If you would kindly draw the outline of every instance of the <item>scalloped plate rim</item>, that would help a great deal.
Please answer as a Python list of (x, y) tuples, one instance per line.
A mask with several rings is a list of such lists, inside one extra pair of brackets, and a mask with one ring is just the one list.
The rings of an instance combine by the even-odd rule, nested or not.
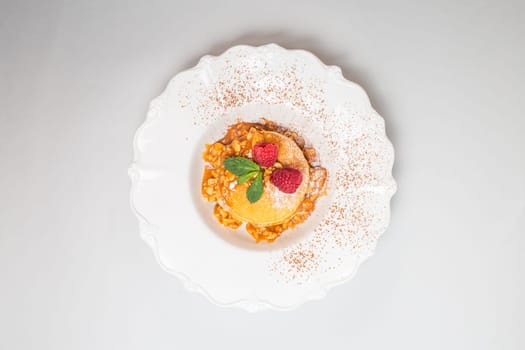
[(151, 224), (141, 212), (135, 207), (135, 199), (136, 189), (139, 178), (136, 168), (139, 153), (138, 141), (142, 132), (152, 120), (156, 118), (157, 105), (164, 100), (171, 85), (181, 74), (200, 70), (207, 61), (217, 59), (231, 50), (246, 48), (262, 48), (275, 49), (294, 52), (309, 56), (327, 70), (337, 73), (339, 83), (349, 85), (360, 90), (367, 102), (367, 107), (371, 109), (382, 122), (383, 130), (383, 137), (392, 151), (391, 163), (389, 167), (391, 173), (386, 178), (385, 192), (388, 196), (386, 212), (386, 226), (378, 232), (377, 241), (382, 236), (390, 224), (391, 214), (391, 199), (397, 191), (397, 183), (392, 175), (392, 171), (395, 160), (395, 151), (391, 142), (386, 134), (384, 118), (377, 113), (371, 105), (369, 97), (365, 90), (358, 84), (345, 78), (340, 67), (336, 65), (327, 65), (318, 57), (309, 51), (301, 49), (287, 49), (275, 43), (271, 43), (259, 46), (241, 45), (236, 45), (229, 48), (219, 55), (205, 55), (201, 57), (196, 65), (188, 69), (179, 72), (173, 76), (160, 94), (150, 102), (145, 119), (137, 129), (133, 138), (133, 160), (128, 168), (128, 172), (131, 182), (131, 187), (129, 196), (130, 206), (139, 223), (139, 235), (150, 247), (157, 262), (163, 270), (179, 279), (186, 290), (203, 295), (207, 299), (213, 304), (222, 307), (238, 307), (249, 312), (268, 310), (287, 311), (295, 309), (307, 302), (323, 299), (331, 289), (350, 281), (356, 274), (361, 264), (375, 254), (377, 243), (369, 254), (357, 256), (356, 262), (352, 271), (338, 279), (322, 284), (320, 293), (310, 295), (302, 300), (292, 305), (282, 306), (259, 298), (254, 300), (241, 298), (233, 302), (222, 302), (216, 299), (201, 286), (184, 273), (168, 267), (163, 263), (159, 253), (157, 241), (152, 233), (156, 230), (155, 225)]

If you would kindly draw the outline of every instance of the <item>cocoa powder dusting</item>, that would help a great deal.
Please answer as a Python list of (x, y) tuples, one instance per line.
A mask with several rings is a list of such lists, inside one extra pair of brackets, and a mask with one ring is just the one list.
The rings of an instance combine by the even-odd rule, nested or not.
[[(214, 76), (207, 74), (206, 83), (199, 82), (180, 97), (180, 108), (193, 108), (194, 124), (200, 126), (209, 126), (234, 108), (252, 103), (276, 105), (283, 104), (300, 110), (305, 119), (305, 125), (312, 123), (320, 126), (319, 131), (329, 147), (329, 154), (322, 155), (330, 160), (334, 170), (329, 171), (330, 184), (328, 190), (331, 200), (323, 217), (311, 236), (304, 241), (270, 255), (270, 272), (284, 283), (307, 283), (314, 275), (335, 269), (349, 256), (366, 256), (373, 250), (381, 228), (385, 225), (384, 206), (377, 206), (388, 192), (384, 187), (384, 183), (391, 170), (392, 151), (385, 136), (383, 121), (370, 106), (362, 103), (343, 102), (333, 109), (334, 101), (327, 102), (327, 79), (319, 79), (305, 73), (305, 66), (299, 63), (274, 65), (270, 66), (264, 52), (254, 51), (252, 55), (235, 56), (235, 65), (230, 63)], [(339, 79), (338, 73), (330, 72), (330, 78)], [(198, 99), (194, 95), (206, 97)]]

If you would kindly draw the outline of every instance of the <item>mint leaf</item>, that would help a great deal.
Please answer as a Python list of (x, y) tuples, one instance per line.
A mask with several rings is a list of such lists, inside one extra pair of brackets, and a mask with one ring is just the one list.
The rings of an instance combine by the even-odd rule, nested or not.
[(238, 184), (242, 184), (250, 180), (251, 179), (256, 175), (257, 175), (258, 171), (254, 171), (252, 172), (251, 172), (244, 174), (240, 176), (238, 176), (237, 181)]
[(260, 167), (256, 163), (249, 159), (241, 157), (232, 157), (224, 160), (224, 165), (227, 170), (237, 176), (237, 183), (242, 184), (250, 180), (255, 177), (254, 181), (250, 185), (246, 193), (247, 198), (252, 204), (261, 198), (263, 191), (263, 174)]
[(254, 203), (258, 201), (261, 197), (263, 192), (263, 175), (261, 171), (259, 171), (256, 176), (254, 181), (251, 184), (248, 189), (246, 193), (247, 199), (251, 202), (249, 203)]
[(237, 176), (241, 176), (251, 172), (259, 171), (260, 167), (254, 162), (246, 158), (238, 157), (232, 157), (224, 160), (224, 165), (226, 169), (232, 173)]

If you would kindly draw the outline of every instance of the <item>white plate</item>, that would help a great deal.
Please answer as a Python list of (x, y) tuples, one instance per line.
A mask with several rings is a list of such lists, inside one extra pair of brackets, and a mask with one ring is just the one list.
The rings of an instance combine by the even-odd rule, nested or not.
[[(393, 149), (385, 134), (383, 119), (372, 109), (368, 97), (361, 87), (344, 79), (338, 67), (326, 66), (311, 53), (301, 50), (287, 50), (274, 44), (259, 47), (237, 46), (216, 57), (204, 56), (196, 67), (176, 75), (161, 95), (152, 101), (146, 120), (138, 130), (134, 142), (134, 161), (129, 171), (132, 180), (131, 205), (139, 220), (141, 236), (152, 248), (159, 263), (164, 269), (180, 278), (187, 289), (201, 293), (214, 303), (223, 306), (234, 306), (253, 311), (270, 308), (281, 310), (291, 309), (309, 300), (322, 298), (328, 289), (351, 278), (362, 261), (372, 254), (378, 238), (389, 224), (389, 200), (397, 188), (391, 174), (394, 156)], [(318, 206), (309, 220), (294, 230), (287, 231), (273, 244), (257, 243), (242, 229), (234, 231), (222, 227), (215, 219), (212, 212), (213, 204), (203, 202), (200, 193), (200, 182), (203, 166), (201, 155), (205, 144), (217, 140), (225, 132), (225, 127), (239, 118), (245, 121), (259, 120), (261, 116), (298, 131), (319, 151), (322, 163), (329, 171), (329, 195), (318, 200)]]

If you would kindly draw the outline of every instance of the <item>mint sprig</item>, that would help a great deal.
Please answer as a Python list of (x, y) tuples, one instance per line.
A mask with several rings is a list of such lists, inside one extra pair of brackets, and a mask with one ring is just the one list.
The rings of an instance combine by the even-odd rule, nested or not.
[(247, 191), (246, 196), (250, 203), (256, 203), (261, 197), (264, 189), (263, 182), (263, 172), (259, 165), (249, 159), (241, 157), (232, 157), (224, 160), (224, 165), (227, 170), (237, 176), (237, 183), (242, 184), (254, 178)]

